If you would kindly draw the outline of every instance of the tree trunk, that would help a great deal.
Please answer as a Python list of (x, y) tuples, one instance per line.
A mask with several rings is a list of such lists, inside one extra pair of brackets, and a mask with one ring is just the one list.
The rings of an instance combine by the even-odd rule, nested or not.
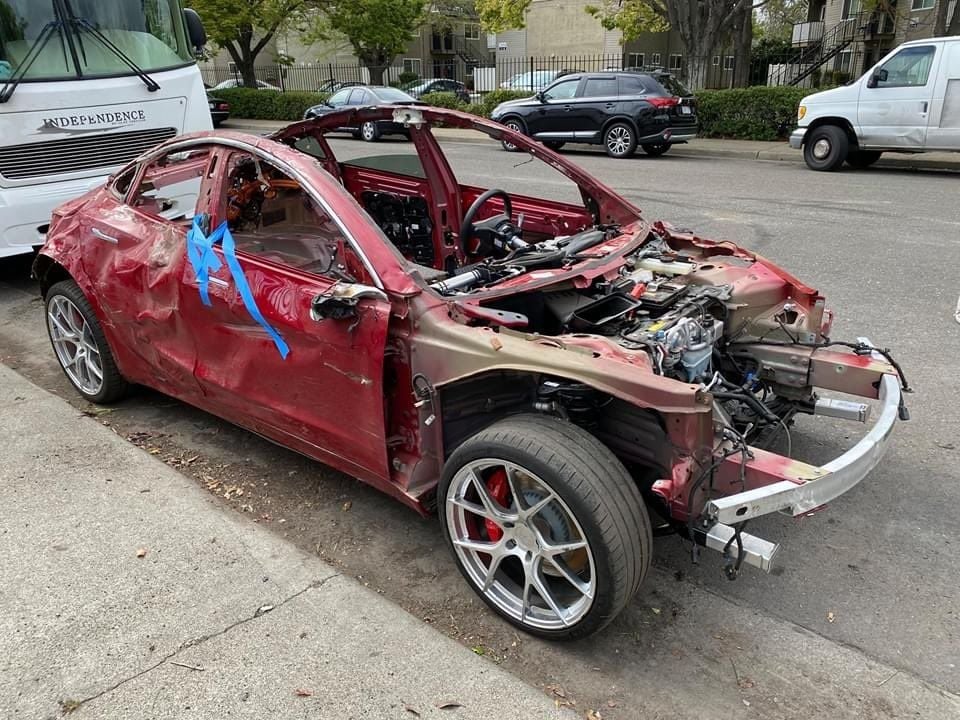
[(383, 80), (385, 68), (382, 64), (366, 64), (369, 73), (371, 85), (383, 85)]
[[(936, 10), (933, 34), (934, 37), (941, 37), (946, 35), (947, 21), (947, 12), (949, 4), (949, 0), (938, 0)], [(957, 15), (956, 11), (953, 15)]]
[(691, 90), (695, 92), (704, 88), (707, 83), (708, 63), (705, 58), (691, 53), (687, 45), (686, 68), (686, 74), (685, 83)]
[[(960, 35), (960, 2), (954, 8), (953, 15), (945, 34), (948, 36)], [(945, 4), (948, 0), (940, 0), (940, 2)]]
[(733, 87), (747, 87), (750, 83), (751, 59), (751, 51), (753, 36), (753, 12), (751, 4), (746, 4), (739, 13), (740, 17), (734, 29), (734, 56)]

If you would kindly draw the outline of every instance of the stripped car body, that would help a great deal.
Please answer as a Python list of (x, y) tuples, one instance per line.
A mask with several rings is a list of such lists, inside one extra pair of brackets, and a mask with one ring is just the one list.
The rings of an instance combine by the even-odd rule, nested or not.
[[(879, 462), (902, 404), (899, 370), (863, 341), (838, 350), (828, 337), (832, 319), (822, 296), (782, 269), (747, 250), (643, 219), (639, 210), (582, 169), (531, 139), (475, 116), (432, 108), (355, 108), (289, 126), (267, 139), (231, 132), (200, 133), (175, 139), (142, 156), (101, 189), (59, 208), (34, 269), (48, 302), (48, 326), (61, 363), (78, 389), (76, 369), (83, 365), (68, 336), (83, 335), (50, 302), (64, 283), (76, 282), (108, 347), (95, 349), (101, 379), (107, 352), (124, 380), (151, 386), (359, 478), (425, 514), (438, 509), (460, 569), (488, 604), (519, 627), (550, 637), (580, 636), (605, 625), (633, 594), (649, 563), (649, 526), (634, 527), (636, 560), (628, 588), (604, 576), (605, 551), (592, 518), (579, 511), (577, 494), (513, 456), (488, 472), (492, 430), (513, 417), (534, 437), (565, 437), (580, 443), (569, 462), (591, 454), (612, 463), (643, 501), (630, 518), (654, 511), (661, 527), (723, 552), (732, 577), (744, 562), (770, 571), (777, 546), (741, 531), (743, 521), (768, 513), (808, 514), (851, 488)], [(577, 183), (583, 206), (465, 185), (457, 180), (431, 127), (440, 124), (479, 131), (524, 150)], [(868, 405), (818, 397), (817, 389), (880, 400), (880, 417), (859, 443), (834, 461), (816, 467), (750, 444), (782, 429), (800, 412), (867, 420)], [(344, 125), (389, 120), (407, 127), (420, 164), (412, 172), (337, 159), (324, 135)], [(230, 247), (203, 242), (217, 228), (230, 231)], [(579, 593), (565, 605), (556, 584), (566, 581)], [(157, 197), (161, 189), (189, 187), (179, 200)], [(246, 283), (254, 308), (239, 290)]]

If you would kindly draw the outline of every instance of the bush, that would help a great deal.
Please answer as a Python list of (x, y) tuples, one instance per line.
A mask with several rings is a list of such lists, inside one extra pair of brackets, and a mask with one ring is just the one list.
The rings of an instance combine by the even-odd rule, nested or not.
[(697, 112), (701, 126), (700, 135), (704, 137), (721, 137), (748, 140), (775, 140), (789, 133), (796, 123), (798, 106), (802, 98), (811, 93), (808, 89), (792, 87), (769, 87), (760, 86), (725, 90), (705, 90), (697, 94)]
[(230, 104), (231, 115), (238, 118), (289, 121), (301, 120), (306, 109), (325, 101), (330, 95), (323, 93), (295, 92), (297, 91), (285, 92), (247, 88), (233, 88), (215, 91), (214, 95)]
[(404, 71), (399, 74), (397, 81), (401, 87), (419, 80), (419, 76), (417, 73), (413, 72)]
[(452, 92), (436, 92), (432, 93), (426, 93), (419, 99), (430, 106), (458, 110), (462, 110), (466, 107), (466, 103), (461, 100)]
[(464, 112), (474, 115), (484, 117), (488, 117), (485, 113), (485, 106), (481, 103), (470, 103), (464, 107)]
[(481, 114), (485, 117), (489, 117), (495, 107), (501, 103), (509, 100), (526, 98), (531, 97), (532, 93), (528, 91), (521, 91), (505, 89), (499, 89), (488, 93), (484, 96), (481, 103), (484, 112), (476, 114)]

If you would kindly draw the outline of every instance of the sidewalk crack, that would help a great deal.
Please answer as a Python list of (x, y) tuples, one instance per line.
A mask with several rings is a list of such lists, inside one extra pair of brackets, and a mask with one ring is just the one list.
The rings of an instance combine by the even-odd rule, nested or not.
[[(61, 699), (59, 703), (64, 714), (69, 714), (79, 710), (82, 706), (116, 690), (126, 684), (136, 680), (170, 661), (183, 651), (189, 648), (196, 647), (210, 640), (221, 636), (240, 626), (269, 614), (258, 609), (251, 615), (238, 620), (217, 631), (184, 641), (174, 650), (163, 656), (160, 660), (128, 677), (122, 679), (101, 691), (91, 696), (81, 700)], [(329, 581), (342, 575), (341, 573), (336, 573), (320, 580), (316, 580), (275, 604), (270, 612), (282, 607), (309, 591), (321, 587)]]

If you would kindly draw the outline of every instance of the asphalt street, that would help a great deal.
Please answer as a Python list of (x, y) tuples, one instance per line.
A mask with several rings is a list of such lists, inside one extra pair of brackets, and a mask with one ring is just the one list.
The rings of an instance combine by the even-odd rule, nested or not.
[[(751, 533), (782, 543), (782, 572), (769, 576), (750, 570), (732, 584), (722, 576), (717, 554), (705, 554), (698, 566), (690, 565), (689, 549), (674, 537), (657, 540), (655, 567), (634, 605), (601, 636), (577, 645), (549, 645), (515, 635), (472, 598), (440, 544), (438, 526), (419, 519), (373, 491), (173, 401), (145, 392), (102, 418), (176, 467), (184, 456), (202, 455), (195, 467), (181, 467), (217, 493), (223, 488), (204, 479), (226, 471), (261, 488), (240, 503), (234, 495), (221, 501), (356, 576), (459, 641), (476, 646), (528, 682), (581, 701), (579, 707), (604, 707), (604, 717), (821, 717), (960, 717), (960, 527), (955, 510), (960, 504), (960, 381), (960, 326), (952, 319), (960, 288), (960, 173), (884, 169), (830, 174), (810, 172), (801, 164), (671, 156), (614, 161), (593, 150), (572, 149), (566, 154), (642, 209), (647, 217), (667, 220), (707, 237), (731, 240), (771, 258), (823, 293), (836, 314), (834, 339), (865, 337), (895, 352), (916, 391), (908, 399), (913, 420), (897, 425), (889, 455), (865, 482), (822, 512), (803, 520), (776, 517), (752, 524)], [(76, 402), (48, 347), (32, 285), (22, 277), (26, 263), (7, 260), (0, 269), (0, 359), (40, 385)], [(552, 170), (490, 145), (450, 142), (443, 145), (461, 182), (562, 199), (573, 199), (573, 186)], [(855, 441), (863, 426), (802, 417), (793, 432), (794, 446), (802, 459), (824, 463)], [(337, 140), (334, 151), (345, 156), (410, 152), (406, 142), (365, 143)]]

